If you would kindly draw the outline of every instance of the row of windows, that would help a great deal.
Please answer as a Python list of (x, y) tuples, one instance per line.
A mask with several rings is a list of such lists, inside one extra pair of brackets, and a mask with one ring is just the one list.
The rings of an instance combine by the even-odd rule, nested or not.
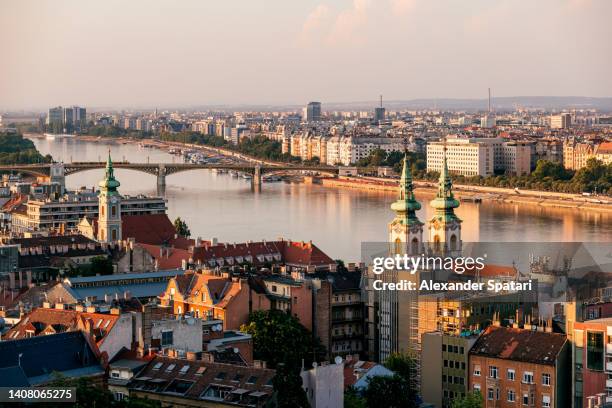
[(444, 360), (444, 367), (447, 368), (453, 368), (457, 369), (461, 368), (461, 369), (465, 370), (466, 364), (465, 362), (462, 362), (450, 360)]
[(443, 344), (442, 347), (442, 351), (445, 352), (453, 353), (464, 354), (464, 346), (450, 345)]
[[(500, 388), (487, 388), (487, 400), (500, 400), (501, 396)], [(521, 401), (523, 405), (529, 405), (533, 406), (535, 403), (535, 394), (533, 393), (524, 392), (522, 395), (522, 399)], [(506, 400), (512, 403), (517, 402), (517, 397), (516, 392), (512, 389), (508, 389), (506, 393)], [(543, 394), (542, 397), (542, 407), (547, 408), (551, 407), (551, 399), (550, 395)], [(474, 384), (474, 392), (480, 392), (480, 384)]]
[[(522, 382), (528, 384), (534, 384), (534, 376), (533, 372), (525, 371), (522, 376)], [(499, 368), (495, 366), (489, 366), (489, 370), (488, 377), (494, 379), (499, 379)], [(548, 373), (543, 373), (541, 377), (541, 381), (542, 385), (547, 386), (551, 386), (551, 375)], [(516, 377), (516, 373), (514, 369), (507, 369), (506, 374), (506, 379), (511, 381), (515, 381)], [(476, 376), (481, 376), (481, 369), (479, 365), (475, 365), (473, 374)]]

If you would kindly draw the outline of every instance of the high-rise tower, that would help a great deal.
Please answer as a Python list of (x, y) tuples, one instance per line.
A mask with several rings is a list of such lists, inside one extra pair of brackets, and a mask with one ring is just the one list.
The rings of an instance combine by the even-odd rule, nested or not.
[(454, 211), (460, 204), (458, 200), (454, 198), (452, 190), (452, 183), (448, 169), (446, 151), (444, 148), (443, 165), (439, 180), (438, 192), (434, 200), (430, 203), (434, 210), (434, 215), (429, 221), (429, 240), (432, 250), (439, 252), (441, 251), (453, 254), (461, 251), (461, 225), (462, 221), (455, 215)]
[(99, 196), (98, 241), (103, 242), (111, 242), (121, 240), (122, 233), (121, 210), (121, 197), (117, 189), (120, 185), (119, 181), (115, 179), (113, 166), (111, 157), (109, 152), (105, 170), (105, 178), (99, 182), (100, 191)]

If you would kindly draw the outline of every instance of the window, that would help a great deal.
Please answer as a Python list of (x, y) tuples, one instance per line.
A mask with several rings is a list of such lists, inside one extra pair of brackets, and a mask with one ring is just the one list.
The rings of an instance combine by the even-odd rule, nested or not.
[(529, 405), (529, 397), (528, 393), (523, 393), (523, 405)]
[(255, 376), (250, 376), (246, 382), (248, 384), (255, 384), (257, 380), (257, 377)]
[(114, 399), (117, 401), (123, 401), (126, 395), (126, 394), (119, 392), (115, 392), (114, 395)]
[(188, 371), (190, 367), (189, 365), (186, 365), (184, 366), (180, 369), (179, 374), (184, 374)]
[(220, 372), (215, 376), (215, 380), (222, 380), (226, 378), (226, 373), (224, 372)]
[(120, 378), (120, 373), (116, 371), (112, 371), (111, 373), (111, 377), (114, 378)]
[(547, 408), (551, 406), (550, 397), (549, 395), (543, 395), (542, 400), (542, 407)]
[(474, 376), (480, 376), (481, 374), (481, 369), (480, 365), (475, 365), (474, 368)]
[(494, 379), (498, 378), (498, 368), (495, 366), (490, 366), (489, 369), (489, 377)]
[(604, 365), (604, 343), (603, 332), (592, 332), (588, 331), (587, 334), (587, 367), (592, 370), (596, 370), (603, 371)]
[(533, 384), (533, 373), (531, 372), (524, 372), (523, 374), (523, 378), (522, 382), (528, 384)]
[(442, 351), (445, 352), (447, 351), (447, 347), (446, 344), (442, 344)]
[(481, 388), (480, 384), (476, 383), (475, 383), (473, 387), (474, 388), (474, 392), (480, 393), (481, 389)]
[(174, 369), (176, 365), (177, 364), (172, 364), (168, 365), (165, 371), (168, 372), (172, 372)]
[(508, 369), (507, 372), (507, 380), (514, 381), (515, 379), (515, 370), (513, 369)]
[(173, 331), (169, 330), (171, 331), (162, 331), (161, 344), (162, 348), (164, 346), (168, 346), (173, 345)]
[(116, 217), (117, 212), (117, 208), (114, 204), (112, 207), (111, 205), (111, 215), (113, 218)]
[(508, 390), (507, 395), (507, 401), (510, 402), (515, 402), (516, 396), (514, 390)]
[(161, 362), (159, 362), (155, 364), (153, 368), (153, 370), (158, 370), (162, 367), (163, 363)]
[(488, 388), (487, 393), (487, 399), (489, 400), (493, 400), (494, 398), (494, 392), (493, 388)]
[(542, 384), (545, 386), (550, 386), (550, 383), (551, 377), (549, 373), (546, 373), (542, 374)]

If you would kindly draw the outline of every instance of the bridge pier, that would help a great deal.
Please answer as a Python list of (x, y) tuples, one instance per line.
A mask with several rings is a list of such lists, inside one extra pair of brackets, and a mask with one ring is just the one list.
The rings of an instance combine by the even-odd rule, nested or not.
[(252, 185), (254, 186), (258, 186), (260, 187), (262, 183), (262, 176), (261, 167), (260, 165), (256, 165), (254, 168), (254, 171), (252, 179)]
[(165, 194), (166, 182), (166, 169), (164, 164), (160, 164), (158, 168), (157, 175), (157, 190), (159, 195), (163, 195)]

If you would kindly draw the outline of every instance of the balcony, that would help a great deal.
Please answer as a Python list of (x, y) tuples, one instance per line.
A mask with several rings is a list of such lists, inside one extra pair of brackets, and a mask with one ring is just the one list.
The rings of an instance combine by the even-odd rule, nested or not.
[(606, 346), (606, 353), (608, 354), (612, 354), (612, 343), (607, 343)]
[(608, 372), (612, 372), (612, 362), (606, 362), (606, 365), (605, 370)]
[(611, 389), (612, 389), (612, 380), (608, 379), (606, 381), (606, 388)]

